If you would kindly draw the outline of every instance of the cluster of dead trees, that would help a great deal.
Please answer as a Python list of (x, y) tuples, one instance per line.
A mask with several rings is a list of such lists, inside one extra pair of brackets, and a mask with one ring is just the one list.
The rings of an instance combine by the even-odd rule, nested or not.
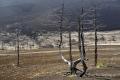
[[(72, 38), (71, 33), (72, 33), (70, 28), (68, 32), (69, 34), (69, 60), (65, 59), (65, 58), (62, 52), (63, 44), (63, 34), (64, 26), (63, 28), (64, 14), (64, 4), (63, 2), (62, 6), (60, 18), (60, 23), (59, 21), (60, 25), (60, 29), (59, 27), (60, 33), (60, 38), (59, 51), (61, 58), (67, 65), (68, 63), (69, 68), (69, 72), (67, 72), (67, 75), (74, 74), (79, 75), (81, 77), (87, 74), (86, 73), (86, 72), (88, 68), (86, 64), (87, 59), (86, 58), (85, 42), (84, 35), (84, 25), (83, 21), (84, 17), (84, 8), (81, 8), (81, 13), (79, 17), (78, 18), (78, 23), (77, 21), (78, 25), (78, 44), (79, 52), (80, 54), (79, 59), (78, 59), (74, 61), (73, 58), (72, 49), (71, 36)], [(98, 57), (97, 50), (97, 34), (96, 19), (96, 9), (93, 10), (94, 14), (93, 19), (93, 24), (95, 35), (95, 58), (94, 56), (95, 60), (95, 66), (97, 66), (97, 57), (98, 59), (97, 55)], [(80, 62), (81, 63), (83, 68), (81, 69), (83, 70), (79, 70), (77, 67), (77, 66)]]

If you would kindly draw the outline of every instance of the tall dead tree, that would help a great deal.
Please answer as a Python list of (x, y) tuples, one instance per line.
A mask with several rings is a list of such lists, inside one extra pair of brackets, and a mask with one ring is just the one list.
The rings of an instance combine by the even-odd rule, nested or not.
[(97, 31), (96, 18), (96, 8), (94, 11), (94, 16), (93, 23), (95, 34), (95, 58), (94, 56), (95, 62), (94, 61), (95, 65), (96, 67), (98, 62), (98, 57), (97, 44), (98, 40), (97, 35)]
[(71, 66), (70, 64), (70, 72), (72, 75), (73, 70), (72, 72), (72, 65), (73, 59), (72, 54), (72, 50), (71, 37), (71, 31), (69, 31), (69, 49), (70, 53), (69, 51), (70, 62)]
[(84, 43), (84, 39), (83, 26), (83, 20), (82, 22), (84, 15), (83, 17), (84, 12), (82, 11), (85, 9), (82, 8), (81, 16), (78, 18), (79, 27), (78, 30), (78, 42), (80, 55), (81, 62), (83, 66), (83, 71), (81, 75), (79, 76), (81, 77), (86, 73), (87, 67), (86, 62), (85, 64), (86, 56), (85, 47)]
[(20, 62), (20, 43), (19, 45), (20, 40), (19, 39), (20, 32), (17, 28), (16, 33), (16, 40), (17, 52), (17, 66), (19, 66)]
[(82, 7), (81, 13), (81, 17), (80, 15), (78, 22), (79, 20), (79, 30), (78, 28), (79, 32), (78, 30), (79, 34), (78, 32), (79, 36), (78, 35), (79, 42), (79, 48), (81, 55), (81, 60), (83, 57), (83, 61), (85, 59), (86, 55), (85, 49), (84, 38), (83, 28), (84, 26), (83, 22), (84, 16), (84, 9)]

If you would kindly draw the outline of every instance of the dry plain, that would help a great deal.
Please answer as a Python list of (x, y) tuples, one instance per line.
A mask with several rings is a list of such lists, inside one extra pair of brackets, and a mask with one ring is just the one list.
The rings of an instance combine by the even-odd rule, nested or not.
[[(0, 51), (0, 80), (120, 80), (120, 46), (118, 45), (103, 45), (98, 47), (98, 68), (94, 67), (94, 46), (88, 46), (87, 45), (86, 50), (88, 61), (86, 61), (88, 67), (87, 76), (84, 76), (83, 79), (73, 75), (71, 76), (65, 76), (64, 74), (68, 69), (67, 65), (62, 61), (59, 55), (57, 47), (56, 49), (50, 49), (46, 48), (37, 50), (33, 50), (29, 51), (29, 50), (24, 51), (20, 51), (20, 66), (18, 67), (16, 66), (17, 60), (17, 53), (14, 51)], [(74, 59), (76, 59), (80, 56), (77, 49), (74, 48), (73, 52), (72, 52)], [(65, 57), (68, 59), (68, 52), (66, 48), (63, 52)], [(81, 64), (80, 63), (77, 67), (81, 69)]]

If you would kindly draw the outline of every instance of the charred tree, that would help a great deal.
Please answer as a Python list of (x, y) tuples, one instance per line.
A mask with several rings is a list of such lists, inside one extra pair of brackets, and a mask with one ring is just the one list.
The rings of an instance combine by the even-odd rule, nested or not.
[(82, 22), (84, 15), (83, 17), (84, 12), (83, 14), (83, 9), (82, 7), (82, 12), (80, 17), (78, 19), (79, 26), (78, 31), (78, 43), (80, 55), (81, 62), (83, 66), (83, 70), (81, 74), (80, 73), (80, 77), (81, 77), (86, 74), (87, 68), (87, 66), (85, 62), (86, 58), (86, 54), (85, 50), (84, 39), (83, 26), (83, 22)]
[(70, 73), (72, 74), (73, 73), (72, 64), (73, 59), (72, 56), (72, 50), (71, 37), (71, 31), (69, 31), (69, 49), (70, 53), (69, 51), (70, 62), (71, 66), (70, 64)]
[(17, 52), (17, 64), (18, 68), (20, 64), (20, 43), (19, 45), (20, 41), (19, 38), (20, 32), (17, 28), (16, 33), (16, 40)]
[(96, 63), (93, 65), (97, 66), (98, 61), (98, 57), (97, 44), (98, 40), (97, 35), (97, 31), (96, 18), (96, 8), (94, 11), (94, 16), (93, 23), (95, 35), (95, 52), (94, 50), (95, 54), (94, 61), (95, 59), (94, 63)]

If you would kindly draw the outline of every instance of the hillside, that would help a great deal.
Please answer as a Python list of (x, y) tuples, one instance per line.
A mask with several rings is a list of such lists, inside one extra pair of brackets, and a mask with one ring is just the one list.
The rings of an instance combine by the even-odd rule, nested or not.
[[(36, 37), (35, 39), (31, 38), (28, 36), (24, 35), (20, 36), (20, 47), (22, 50), (27, 49), (27, 50), (32, 49), (47, 48), (57, 48), (59, 43), (59, 33), (57, 32), (50, 32), (46, 33), (38, 33), (41, 35), (37, 36)], [(120, 31), (108, 31), (106, 32), (98, 32), (98, 45), (120, 45)], [(6, 36), (1, 36), (3, 35), (1, 32), (0, 37), (1, 37), (0, 42), (0, 49), (2, 49), (2, 40), (4, 44), (3, 47), (5, 49), (11, 49), (9, 50), (13, 49), (12, 50), (16, 49), (16, 35), (14, 33), (10, 33), (10, 35), (8, 32)], [(85, 32), (85, 44), (86, 48), (88, 46), (94, 45), (94, 32)], [(77, 47), (78, 45), (78, 33), (76, 32), (72, 32), (72, 45), (73, 47)], [(69, 47), (69, 39), (68, 32), (64, 32), (63, 39), (63, 44), (65, 48)]]

